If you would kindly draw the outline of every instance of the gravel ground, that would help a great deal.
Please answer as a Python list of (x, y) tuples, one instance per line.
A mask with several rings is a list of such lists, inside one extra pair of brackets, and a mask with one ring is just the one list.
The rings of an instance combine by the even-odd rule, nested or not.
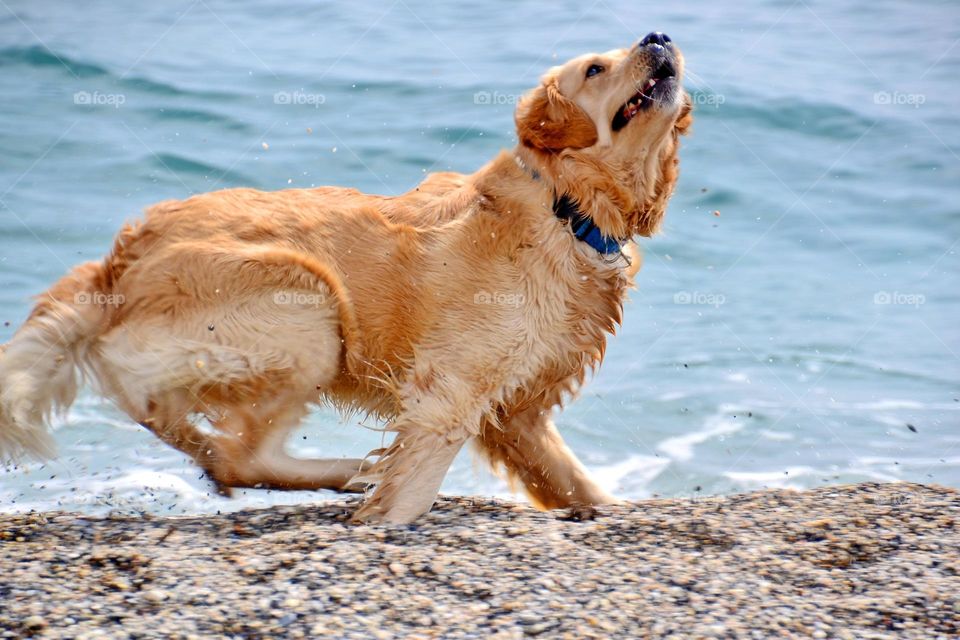
[(776, 491), (690, 500), (651, 500), (610, 507), (541, 513), (526, 506), (486, 499), (444, 498), (417, 525), (402, 527), (355, 526), (347, 521), (355, 502), (296, 506), (201, 517), (90, 517), (61, 513), (0, 515), (0, 638), (189, 638), (193, 637), (482, 638), (620, 638), (624, 637), (721, 638), (943, 638), (960, 636), (960, 491), (933, 486), (870, 483), (800, 492)]

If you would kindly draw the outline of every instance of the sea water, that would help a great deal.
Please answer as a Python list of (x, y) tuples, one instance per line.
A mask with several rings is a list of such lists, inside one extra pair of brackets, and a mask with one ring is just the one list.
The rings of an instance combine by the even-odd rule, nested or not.
[[(960, 5), (945, 3), (771, 1), (739, 5), (612, 2), (358, 3), (271, 2), (8, 2), (0, 20), (0, 340), (7, 341), (39, 294), (75, 263), (104, 256), (118, 227), (155, 201), (234, 186), (274, 189), (334, 184), (385, 194), (401, 194), (433, 170), (472, 171), (515, 141), (512, 112), (518, 98), (547, 68), (584, 52), (629, 46), (651, 30), (666, 31), (684, 51), (697, 120), (682, 152), (682, 174), (661, 236), (641, 240), (646, 261), (600, 372), (556, 420), (567, 441), (606, 488), (622, 497), (719, 495), (765, 487), (806, 487), (867, 480), (903, 480), (960, 486), (960, 308), (957, 253), (960, 236), (960, 44)], [(331, 494), (242, 491), (233, 501), (215, 496), (197, 468), (105, 402), (86, 392), (55, 430), (59, 460), (0, 472), (0, 508), (183, 513), (328, 499)], [(321, 409), (289, 443), (297, 456), (357, 456), (381, 444), (381, 433)], [(442, 488), (449, 493), (507, 495), (507, 487), (463, 453)]]

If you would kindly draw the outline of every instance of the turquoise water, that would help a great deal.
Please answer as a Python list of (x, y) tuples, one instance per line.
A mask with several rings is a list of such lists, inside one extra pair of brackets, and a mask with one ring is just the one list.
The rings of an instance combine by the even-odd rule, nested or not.
[[(608, 488), (622, 496), (720, 494), (769, 486), (805, 487), (869, 479), (922, 481), (960, 486), (960, 348), (958, 272), (960, 186), (960, 6), (950, 2), (767, 2), (719, 8), (708, 1), (668, 5), (602, 2), (442, 4), (405, 0), (380, 5), (228, 2), (8, 2), (0, 17), (0, 342), (8, 339), (38, 294), (74, 263), (103, 256), (119, 226), (154, 201), (236, 185), (269, 189), (338, 183), (389, 195), (407, 190), (432, 170), (472, 171), (513, 140), (512, 103), (551, 65), (581, 53), (629, 45), (653, 29), (668, 32), (686, 54), (697, 119), (683, 152), (682, 175), (662, 236), (642, 243), (647, 257), (622, 328), (600, 373), (557, 421), (571, 445)], [(250, 491), (231, 502), (213, 496), (195, 468), (105, 403), (86, 393), (56, 430), (61, 460), (0, 473), (0, 509), (207, 511), (327, 496)], [(356, 456), (380, 444), (377, 433), (319, 411), (291, 445), (298, 454)], [(463, 455), (443, 486), (446, 492), (506, 494), (506, 488)]]

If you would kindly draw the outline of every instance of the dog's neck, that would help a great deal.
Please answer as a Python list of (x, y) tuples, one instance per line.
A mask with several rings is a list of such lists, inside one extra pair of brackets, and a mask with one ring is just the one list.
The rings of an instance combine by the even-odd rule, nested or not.
[[(628, 238), (621, 239), (606, 235), (589, 214), (583, 211), (577, 201), (567, 193), (559, 193), (555, 185), (549, 185), (553, 191), (553, 198), (552, 209), (557, 218), (568, 225), (570, 230), (577, 239), (585, 243), (604, 257), (616, 257), (622, 254), (623, 245), (627, 242)], [(514, 152), (514, 159), (520, 169), (532, 180), (538, 182), (545, 182), (544, 178), (540, 171), (532, 167), (525, 161), (520, 153)]]

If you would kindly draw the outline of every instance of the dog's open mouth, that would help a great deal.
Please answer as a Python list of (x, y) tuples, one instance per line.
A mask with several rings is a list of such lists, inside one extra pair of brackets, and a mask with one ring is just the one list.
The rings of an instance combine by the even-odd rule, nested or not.
[(647, 80), (643, 87), (619, 108), (612, 122), (612, 128), (615, 133), (627, 125), (629, 121), (641, 111), (647, 108), (656, 101), (661, 99), (672, 93), (676, 72), (673, 64), (670, 60), (664, 59)]

